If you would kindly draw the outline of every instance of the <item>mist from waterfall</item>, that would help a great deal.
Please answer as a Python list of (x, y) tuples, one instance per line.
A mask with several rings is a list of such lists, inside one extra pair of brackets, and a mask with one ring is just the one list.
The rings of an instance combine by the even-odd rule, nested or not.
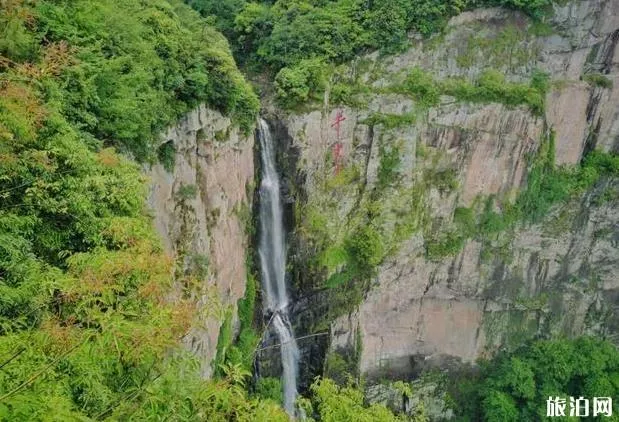
[(299, 352), (289, 319), (288, 310), (289, 300), (286, 285), (286, 255), (285, 234), (283, 220), (283, 209), (280, 196), (280, 184), (275, 162), (275, 155), (273, 143), (268, 124), (260, 118), (258, 135), (261, 149), (262, 175), (260, 190), (260, 202), (259, 215), (260, 225), (259, 254), (261, 267), (264, 308), (267, 314), (271, 314), (270, 327), (274, 328), (280, 344), (282, 366), (283, 370), (282, 376), (284, 407), (288, 414), (295, 417), (295, 403), (297, 395), (297, 385)]

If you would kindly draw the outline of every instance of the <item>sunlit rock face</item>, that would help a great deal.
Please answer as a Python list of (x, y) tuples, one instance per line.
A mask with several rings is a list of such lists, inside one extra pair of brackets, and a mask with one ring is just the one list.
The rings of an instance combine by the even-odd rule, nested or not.
[(208, 377), (212, 373), (211, 362), (215, 355), (220, 326), (227, 310), (232, 309), (233, 321), (236, 321), (235, 303), (244, 295), (247, 275), (245, 262), (248, 243), (246, 227), (250, 217), (254, 174), (254, 138), (243, 134), (219, 113), (202, 106), (188, 114), (176, 125), (170, 128), (161, 136), (162, 148), (174, 147), (175, 165), (165, 167), (159, 162), (146, 171), (151, 180), (149, 202), (154, 215), (154, 223), (163, 240), (165, 250), (175, 257), (177, 265), (175, 270), (176, 292), (172, 300), (189, 295), (199, 306), (195, 325), (183, 341), (201, 359), (203, 376)]

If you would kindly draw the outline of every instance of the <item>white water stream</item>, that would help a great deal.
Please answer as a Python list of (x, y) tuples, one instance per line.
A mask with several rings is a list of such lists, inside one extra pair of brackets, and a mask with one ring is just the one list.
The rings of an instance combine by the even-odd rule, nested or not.
[(260, 189), (260, 207), (259, 211), (260, 227), (259, 250), (261, 268), (264, 306), (267, 313), (272, 315), (271, 324), (277, 335), (280, 345), (283, 372), (282, 377), (284, 400), (284, 407), (291, 416), (295, 417), (295, 403), (297, 395), (297, 386), (299, 351), (292, 330), (288, 314), (288, 308), (289, 300), (286, 287), (286, 253), (285, 236), (283, 220), (283, 210), (280, 195), (280, 184), (275, 162), (275, 156), (272, 138), (268, 125), (264, 120), (260, 119), (259, 126), (259, 140), (261, 148), (262, 178)]

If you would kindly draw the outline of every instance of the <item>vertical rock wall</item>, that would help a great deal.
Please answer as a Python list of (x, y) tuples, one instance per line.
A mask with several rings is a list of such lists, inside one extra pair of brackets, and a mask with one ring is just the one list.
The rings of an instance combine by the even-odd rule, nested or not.
[[(330, 104), (329, 93), (313, 112), (279, 114), (297, 158), (294, 180), (305, 180), (297, 212), (297, 262), (308, 267), (299, 271), (297, 282), (306, 295), (325, 291), (325, 281), (342, 269), (341, 249), (355, 227), (369, 223), (381, 234), (386, 252), (370, 290), (356, 311), (342, 316), (331, 326), (332, 350), (355, 349), (361, 372), (379, 377), (391, 373), (414, 372), (429, 363), (469, 362), (501, 346), (514, 345), (534, 336), (594, 334), (617, 340), (616, 312), (619, 287), (619, 224), (617, 182), (607, 179), (583, 196), (557, 208), (538, 225), (521, 224), (516, 230), (485, 242), (468, 239), (460, 250), (441, 258), (428, 256), (428, 241), (452, 229), (457, 207), (470, 207), (492, 196), (497, 206), (514, 199), (527, 180), (531, 159), (554, 132), (556, 165), (577, 165), (588, 149), (619, 152), (619, 2), (611, 0), (570, 1), (555, 7), (553, 16), (538, 24), (513, 11), (490, 9), (468, 12), (452, 19), (445, 34), (426, 40), (415, 40), (412, 48), (396, 57), (365, 56), (349, 66), (350, 89), (363, 85), (373, 92), (346, 104)], [(437, 79), (458, 78), (474, 82), (488, 68), (502, 73), (507, 83), (529, 83), (540, 70), (551, 77), (542, 113), (496, 101), (464, 101), (442, 94), (438, 105), (424, 106), (421, 101), (389, 88), (415, 67)], [(397, 171), (389, 168), (390, 152), (398, 157)], [(388, 174), (396, 183), (381, 183)], [(346, 118), (336, 128), (338, 114)]]
[(161, 139), (166, 148), (173, 147), (176, 152), (174, 167), (166, 169), (162, 164), (153, 165), (147, 172), (151, 181), (149, 202), (153, 211), (155, 224), (164, 241), (165, 249), (176, 258), (175, 297), (189, 297), (198, 304), (195, 326), (183, 341), (201, 359), (203, 376), (208, 377), (211, 373), (211, 361), (215, 356), (220, 327), (228, 311), (236, 321), (236, 303), (244, 295), (246, 283), (246, 253), (248, 246), (246, 227), (250, 220), (254, 172), (254, 138), (243, 134), (218, 112), (200, 106), (164, 134)]

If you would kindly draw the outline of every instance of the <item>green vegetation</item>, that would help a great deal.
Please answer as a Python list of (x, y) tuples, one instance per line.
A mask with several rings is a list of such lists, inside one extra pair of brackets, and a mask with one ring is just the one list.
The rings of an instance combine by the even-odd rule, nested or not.
[(411, 418), (396, 416), (392, 412), (382, 405), (375, 404), (368, 406), (364, 403), (364, 397), (363, 392), (351, 385), (342, 387), (339, 386), (334, 382), (328, 379), (319, 379), (311, 386), (312, 398), (312, 402), (304, 401), (307, 415), (315, 415), (316, 420), (327, 422), (357, 421), (364, 422), (373, 422), (402, 421), (421, 422), (426, 420), (424, 416), (417, 418)]
[[(546, 416), (546, 400), (550, 397), (564, 397), (569, 403), (569, 397), (615, 397), (619, 389), (619, 353), (615, 345), (602, 340), (590, 338), (581, 338), (572, 340), (536, 341), (521, 347), (512, 352), (502, 352), (490, 361), (482, 362), (479, 374), (466, 374), (451, 384), (451, 392), (456, 402), (455, 409), (461, 421), (476, 421), (499, 422), (544, 420)], [(614, 403), (613, 413), (617, 412), (618, 406)]]
[(326, 186), (329, 189), (344, 189), (349, 188), (351, 184), (357, 183), (360, 179), (360, 170), (358, 166), (354, 165), (350, 165), (340, 170), (338, 174), (335, 175), (327, 181)]
[(324, 377), (332, 380), (340, 386), (350, 385), (353, 381), (358, 382), (362, 382), (359, 365), (362, 351), (362, 341), (361, 334), (358, 330), (355, 334), (355, 346), (347, 349), (341, 349), (327, 353), (324, 364)]
[(507, 208), (503, 214), (507, 222), (520, 219), (530, 222), (537, 222), (546, 215), (553, 205), (583, 192), (595, 184), (601, 177), (619, 176), (619, 159), (617, 155), (595, 151), (588, 154), (580, 165), (576, 167), (556, 167), (554, 163), (554, 142), (552, 136), (549, 141), (543, 145), (538, 158), (534, 163), (528, 175), (527, 186), (520, 194), (512, 207)]
[(448, 231), (444, 232), (441, 232), (426, 240), (426, 255), (429, 260), (439, 260), (444, 257), (454, 255), (461, 251), (464, 246), (466, 238), (460, 233), (456, 231)]
[(361, 0), (335, 0), (315, 3), (305, 0), (287, 1), (279, 0), (270, 5), (265, 2), (251, 2), (240, 0), (188, 0), (189, 4), (207, 16), (212, 16), (219, 27), (236, 45), (239, 60), (249, 61), (253, 65), (268, 66), (276, 70), (295, 64), (309, 57), (323, 58), (328, 61), (343, 62), (349, 60), (356, 54), (367, 49), (379, 49), (390, 52), (397, 51), (407, 44), (407, 31), (413, 30), (428, 35), (439, 31), (451, 17), (466, 9), (483, 6), (498, 5), (522, 10), (533, 16), (539, 16), (549, 4), (551, 0), (458, 0), (416, 0), (412, 1), (392, 0), (377, 0), (369, 3)]
[(474, 83), (458, 78), (449, 78), (442, 80), (435, 80), (430, 74), (419, 68), (414, 68), (406, 76), (402, 83), (389, 88), (389, 90), (398, 93), (406, 94), (416, 101), (422, 107), (438, 106), (440, 95), (450, 95), (460, 101), (478, 103), (496, 102), (511, 106), (526, 105), (536, 114), (541, 115), (544, 111), (544, 98), (548, 88), (548, 76), (540, 72), (534, 72), (530, 84), (516, 83), (507, 82), (503, 73), (491, 69), (484, 71)]
[(525, 66), (535, 60), (536, 50), (534, 43), (530, 43), (533, 37), (552, 33), (553, 27), (544, 21), (535, 20), (530, 23), (528, 30), (523, 27), (514, 24), (510, 24), (502, 28), (498, 32), (490, 31), (486, 32), (483, 27), (471, 34), (466, 41), (466, 49), (456, 57), (456, 61), (459, 66), (467, 68), (473, 67), (481, 61), (487, 66), (502, 69), (514, 70), (521, 66)]
[(238, 365), (251, 372), (254, 359), (254, 354), (260, 340), (259, 334), (254, 326), (254, 314), (258, 287), (256, 277), (248, 270), (248, 275), (245, 296), (238, 301), (239, 332), (238, 336), (234, 344), (230, 348), (226, 356), (226, 360), (233, 365)]
[[(233, 45), (238, 61), (250, 69), (277, 74), (275, 80), (283, 105), (290, 107), (314, 97), (317, 81), (327, 81), (333, 69), (324, 64), (337, 64), (347, 62), (361, 53), (372, 50), (380, 50), (385, 53), (393, 53), (403, 50), (408, 43), (407, 31), (415, 31), (427, 36), (442, 30), (449, 18), (465, 10), (483, 6), (502, 6), (521, 10), (533, 17), (540, 17), (551, 3), (551, 0), (376, 0), (370, 2), (363, 0), (333, 0), (317, 2), (306, 0), (279, 0), (272, 2), (257, 2), (242, 0), (186, 0), (197, 10), (214, 21), (218, 28), (226, 35)], [(342, 90), (336, 90), (336, 97), (342, 97)]]
[(426, 107), (434, 106), (438, 104), (442, 89), (432, 75), (417, 67), (415, 67), (407, 74), (402, 84), (391, 88), (392, 91), (408, 95), (412, 98), (420, 105)]
[[(399, 421), (420, 422), (427, 422), (426, 418), (422, 412), (414, 417), (398, 416), (382, 404), (375, 404), (369, 405), (365, 403), (364, 395), (362, 389), (350, 382), (342, 386), (327, 378), (317, 378), (311, 386), (308, 398), (299, 398), (299, 403), (306, 413), (306, 420), (310, 422), (314, 421), (331, 422), (359, 421), (364, 422), (395, 422)], [(265, 403), (280, 403), (282, 396), (282, 388), (280, 380), (275, 378), (261, 378), (258, 382), (255, 389), (255, 395), (262, 398)], [(252, 419), (255, 420), (266, 421), (271, 419)]]
[(268, 377), (264, 377), (258, 379), (254, 388), (254, 394), (258, 397), (271, 400), (277, 403), (283, 403), (283, 389), (281, 380), (278, 378)]
[(296, 66), (282, 69), (275, 77), (275, 87), (277, 96), (283, 106), (292, 107), (308, 102), (309, 99), (317, 100), (321, 99), (315, 96), (323, 89), (326, 83), (326, 68), (324, 62), (318, 59), (306, 59), (299, 62)]
[(400, 149), (394, 146), (392, 146), (389, 151), (384, 145), (381, 145), (379, 149), (379, 154), (380, 158), (378, 172), (377, 189), (382, 190), (393, 184), (397, 181), (399, 175), (398, 171), (401, 164)]
[(169, 172), (173, 172), (175, 166), (176, 158), (176, 149), (172, 141), (168, 141), (160, 145), (157, 149), (157, 157), (159, 162), (163, 166), (165, 170)]
[[(343, 247), (337, 246), (327, 249), (326, 254), (321, 261), (329, 267), (342, 267), (341, 271), (334, 274), (326, 281), (326, 285), (332, 288), (340, 286), (344, 287), (352, 293), (358, 290), (351, 286), (362, 284), (362, 281), (367, 279), (374, 275), (376, 267), (380, 262), (384, 256), (385, 248), (382, 237), (378, 230), (371, 224), (361, 224), (343, 241)], [(351, 300), (349, 306), (356, 306), (360, 297), (356, 300)]]
[(13, 76), (4, 79), (15, 89), (19, 81), (26, 81), (41, 99), (63, 115), (82, 137), (92, 143), (97, 139), (131, 152), (140, 159), (151, 158), (156, 135), (167, 125), (189, 109), (204, 101), (230, 115), (247, 131), (252, 127), (259, 105), (256, 97), (235, 66), (226, 42), (217, 32), (205, 26), (205, 22), (178, 1), (157, 0), (145, 6), (137, 0), (124, 1), (120, 8), (115, 0), (82, 1), (39, 1), (32, 5), (19, 1), (3, 6), (3, 20), (8, 32), (0, 35), (6, 40), (0, 50), (0, 55), (4, 56), (0, 70)]
[(613, 87), (613, 81), (603, 74), (597, 73), (590, 73), (585, 75), (584, 75), (583, 79), (592, 85), (603, 88), (609, 89)]
[(429, 169), (425, 171), (423, 176), (425, 185), (437, 189), (441, 193), (454, 191), (459, 186), (456, 169), (449, 168), (447, 169)]
[(325, 359), (324, 375), (339, 385), (345, 385), (352, 380), (357, 378), (357, 366), (358, 362), (354, 359), (352, 359), (337, 352), (329, 352)]
[(188, 200), (195, 199), (197, 195), (198, 191), (197, 185), (193, 184), (188, 184), (186, 185), (182, 185), (179, 189), (176, 195), (178, 196), (180, 200)]
[(232, 309), (227, 309), (224, 314), (222, 323), (220, 327), (216, 351), (216, 355), (212, 362), (212, 365), (215, 372), (221, 375), (222, 372), (225, 368), (224, 364), (228, 350), (231, 346), (234, 340), (232, 322), (233, 313)]
[(363, 224), (354, 231), (345, 243), (345, 247), (348, 253), (350, 267), (354, 272), (362, 277), (369, 276), (373, 274), (375, 267), (379, 264), (383, 257), (384, 251), (384, 246), (382, 238), (378, 230), (370, 224)]
[(370, 125), (383, 125), (387, 129), (391, 129), (395, 128), (409, 125), (413, 125), (417, 120), (417, 114), (413, 113), (396, 114), (374, 113), (364, 121), (365, 124)]
[[(187, 291), (175, 302), (170, 301), (172, 265), (155, 235), (146, 208), (146, 190), (139, 166), (115, 152), (113, 146), (141, 159), (158, 158), (169, 172), (173, 169), (175, 152), (171, 142), (160, 145), (155, 135), (185, 111), (204, 101), (232, 117), (247, 130), (253, 125), (259, 103), (236, 68), (225, 41), (194, 12), (178, 1), (40, 1), (35, 2), (15, 1), (0, 3), (0, 261), (0, 397), (0, 419), (17, 421), (46, 420), (79, 421), (86, 420), (289, 420), (276, 404), (247, 397), (244, 384), (247, 375), (238, 367), (225, 364), (217, 381), (206, 382), (200, 378), (200, 363), (179, 348), (198, 312)], [(190, 256), (191, 271), (177, 275), (181, 286), (195, 286), (208, 270), (206, 257)], [(219, 350), (223, 356), (232, 333), (227, 317)], [(196, 186), (185, 186), (180, 194), (187, 198), (195, 196)]]
[[(209, 275), (208, 258), (201, 255), (186, 255), (188, 270), (175, 272), (182, 290), (179, 300), (171, 301), (173, 264), (157, 240), (145, 204), (147, 195), (139, 166), (125, 156), (141, 161), (158, 160), (169, 173), (175, 168), (176, 150), (172, 141), (160, 144), (159, 132), (202, 101), (233, 119), (245, 132), (252, 129), (259, 106), (257, 98), (236, 67), (225, 39), (208, 24), (212, 23), (234, 41), (234, 50), (248, 68), (273, 75), (275, 93), (285, 107), (296, 107), (330, 93), (333, 102), (360, 105), (359, 93), (369, 93), (355, 78), (336, 66), (367, 50), (395, 52), (407, 45), (409, 29), (428, 35), (441, 29), (449, 17), (464, 9), (498, 3), (537, 16), (551, 0), (350, 0), (249, 2), (242, 0), (188, 0), (206, 19), (178, 0), (49, 0), (0, 2), (0, 334), (0, 420), (73, 420), (288, 421), (278, 404), (282, 400), (279, 380), (259, 379), (248, 396), (247, 380), (259, 337), (253, 323), (258, 286), (255, 277), (249, 273), (245, 297), (238, 302), (239, 332), (235, 339), (233, 306), (224, 310), (214, 363), (216, 379), (207, 382), (200, 378), (201, 364), (179, 347), (196, 320), (195, 287)], [(606, 345), (583, 342), (574, 345), (532, 346), (516, 357), (502, 357), (484, 373), (488, 380), (472, 393), (481, 405), (470, 413), (494, 420), (533, 416), (533, 402), (549, 392), (591, 392), (593, 387), (616, 389), (616, 357)], [(361, 301), (377, 268), (394, 247), (382, 217), (402, 211), (383, 204), (377, 190), (397, 190), (401, 162), (399, 145), (379, 144), (378, 186), (355, 205), (344, 230), (328, 242), (324, 215), (315, 209), (308, 212), (308, 225), (320, 238), (316, 267), (327, 268), (336, 312), (349, 310)], [(593, 151), (578, 169), (556, 168), (551, 140), (532, 165), (527, 187), (514, 202), (498, 210), (491, 199), (480, 216), (467, 207), (455, 210), (454, 229), (428, 241), (428, 256), (434, 258), (458, 252), (468, 237), (493, 235), (521, 221), (538, 221), (556, 204), (584, 191), (605, 176), (619, 174), (618, 157)], [(440, 81), (416, 68), (393, 91), (408, 94), (423, 107), (435, 105), (443, 94), (467, 102), (498, 102), (513, 106), (523, 105), (541, 115), (548, 77), (536, 72), (529, 84), (509, 83), (497, 71), (487, 71), (474, 82), (452, 79)], [(307, 399), (301, 399), (311, 421), (404, 421), (382, 406), (365, 404), (361, 390), (340, 380), (316, 379)], [(357, 166), (349, 165), (323, 184), (337, 195), (364, 177)], [(427, 172), (421, 187), (434, 186), (442, 193), (458, 188), (455, 170)], [(368, 122), (390, 128), (414, 123), (418, 114), (391, 115), (376, 113)], [(420, 227), (420, 216), (397, 215), (394, 239)], [(328, 358), (326, 373), (352, 372), (357, 363), (334, 354)], [(416, 186), (402, 201), (409, 211), (423, 208), (423, 193)], [(546, 384), (536, 360), (545, 353), (553, 358), (546, 363), (554, 378)], [(197, 185), (184, 185), (177, 191), (181, 200), (191, 200), (199, 194)], [(594, 85), (609, 88), (608, 78), (594, 74), (583, 77)], [(239, 208), (239, 216), (250, 226), (249, 209)], [(218, 130), (213, 140), (223, 141), (229, 134)], [(573, 350), (588, 350), (582, 361)], [(207, 218), (212, 222), (220, 216), (217, 209)], [(200, 141), (210, 142), (203, 132), (196, 135)], [(568, 359), (564, 365), (552, 366), (557, 359)], [(538, 308), (542, 302), (526, 302), (526, 306)], [(531, 380), (543, 380), (538, 390)]]

